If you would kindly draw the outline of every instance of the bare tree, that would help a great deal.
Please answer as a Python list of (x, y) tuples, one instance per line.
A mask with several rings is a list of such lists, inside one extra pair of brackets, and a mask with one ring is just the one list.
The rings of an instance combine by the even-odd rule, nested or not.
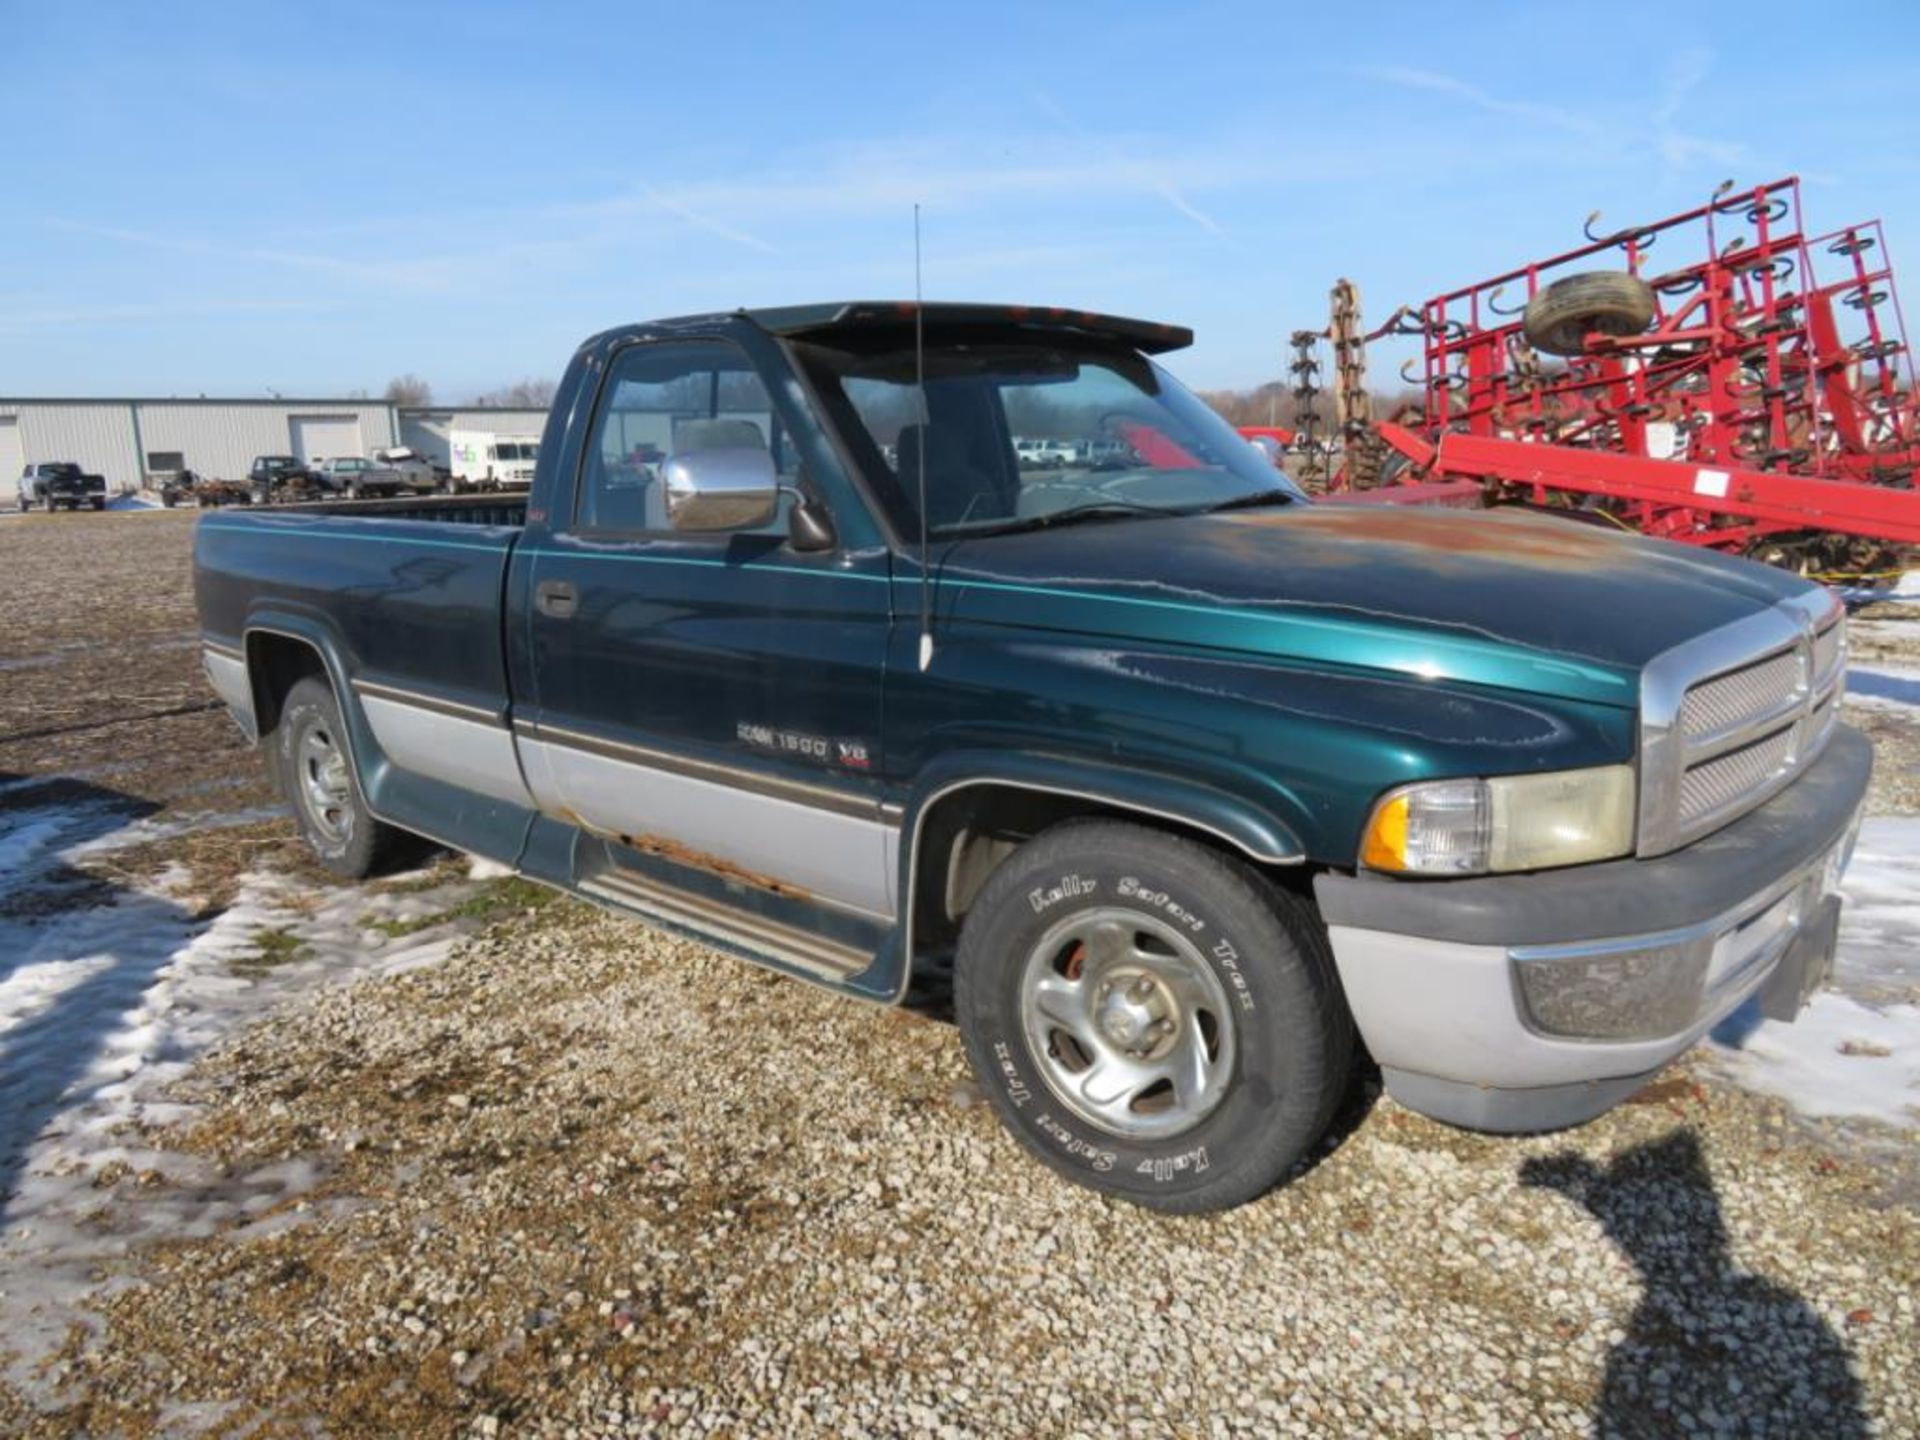
[(484, 393), (478, 397), (476, 403), (481, 406), (548, 409), (557, 389), (555, 382), (548, 379), (524, 379), (502, 389)]
[(412, 371), (388, 381), (383, 397), (389, 402), (401, 406), (413, 407), (432, 404), (432, 386)]

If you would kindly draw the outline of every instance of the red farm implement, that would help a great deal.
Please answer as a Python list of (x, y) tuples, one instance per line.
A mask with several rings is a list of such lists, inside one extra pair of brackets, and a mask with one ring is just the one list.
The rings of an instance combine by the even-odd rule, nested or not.
[[(1530, 504), (1837, 577), (1877, 572), (1895, 563), (1899, 547), (1920, 545), (1920, 407), (1893, 275), (1878, 221), (1811, 236), (1803, 222), (1797, 179), (1744, 190), (1724, 186), (1708, 204), (1651, 224), (1595, 235), (1590, 217), (1586, 245), (1403, 309), (1372, 334), (1360, 331), (1357, 293), (1346, 281), (1335, 287), (1329, 330), (1295, 334), (1294, 380), (1305, 432), (1292, 446), (1308, 476), (1335, 497), (1359, 500)], [(1416, 336), (1423, 351), (1401, 373), (1420, 393), (1397, 422), (1374, 423), (1365, 386), (1366, 343), (1389, 334)], [(1316, 446), (1311, 418), (1321, 340), (1331, 341), (1335, 368), (1334, 444)]]

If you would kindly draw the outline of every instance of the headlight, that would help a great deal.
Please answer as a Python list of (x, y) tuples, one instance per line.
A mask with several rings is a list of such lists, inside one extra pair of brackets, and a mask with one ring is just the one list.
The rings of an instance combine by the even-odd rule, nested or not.
[(1415, 875), (1459, 875), (1539, 869), (1618, 857), (1632, 851), (1635, 819), (1635, 778), (1632, 766), (1618, 765), (1543, 774), (1421, 782), (1390, 791), (1376, 806), (1362, 838), (1360, 861), (1368, 869)]

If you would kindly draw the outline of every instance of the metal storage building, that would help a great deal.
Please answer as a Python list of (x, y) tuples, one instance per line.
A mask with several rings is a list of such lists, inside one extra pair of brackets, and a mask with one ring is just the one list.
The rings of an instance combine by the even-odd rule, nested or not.
[(69, 460), (106, 477), (110, 492), (140, 488), (147, 473), (188, 468), (211, 478), (236, 479), (245, 475), (255, 455), (292, 453), (303, 459), (365, 455), (375, 448), (398, 444), (402, 426), (399, 409), (388, 402), (359, 399), (0, 399), (0, 485), (8, 489), (25, 464)]

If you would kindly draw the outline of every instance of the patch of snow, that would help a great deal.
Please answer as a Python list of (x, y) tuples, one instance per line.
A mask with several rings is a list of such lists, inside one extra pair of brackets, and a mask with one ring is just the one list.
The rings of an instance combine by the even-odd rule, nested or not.
[(1846, 900), (1831, 987), (1817, 995), (1790, 1025), (1763, 1020), (1752, 1001), (1715, 1030), (1708, 1050), (1718, 1068), (1744, 1086), (1778, 1096), (1806, 1116), (1863, 1118), (1906, 1129), (1920, 1129), (1920, 817), (1872, 818), (1864, 823), (1843, 887)]
[[(187, 891), (191, 876), (177, 863), (139, 886), (117, 886), (108, 902), (60, 908), (47, 899), (83, 881), (74, 862), (167, 835), (245, 821), (253, 812), (149, 821), (130, 818), (125, 802), (101, 800), (0, 812), (0, 1360), (29, 1394), (49, 1394), (33, 1363), (56, 1350), (73, 1324), (92, 1325), (87, 1306), (118, 1259), (145, 1242), (206, 1235), (237, 1225), (280, 1228), (309, 1219), (316, 1203), (305, 1198), (330, 1165), (326, 1156), (300, 1156), (241, 1175), (222, 1175), (212, 1161), (167, 1150), (153, 1130), (192, 1120), (197, 1108), (166, 1093), (208, 1047), (272, 1007), (295, 1003), (323, 987), (440, 963), (470, 922), (431, 923), (474, 893), (474, 883), (460, 879), (427, 890), (385, 893), (350, 887), (318, 889), (278, 874), (245, 874), (232, 904), (212, 915)], [(290, 942), (263, 956), (259, 938), (267, 931), (285, 931)], [(381, 921), (423, 925), (416, 933), (392, 937)]]
[(1865, 820), (1842, 887), (1846, 898), (1834, 979), (1834, 987), (1868, 1004), (1920, 1003), (1920, 817), (1878, 817)]
[(1737, 1058), (1730, 1071), (1741, 1084), (1782, 1098), (1804, 1115), (1822, 1117), (1858, 1117), (1901, 1128), (1920, 1128), (1920, 1007), (1908, 1005), (1876, 1010), (1840, 993), (1828, 990), (1816, 996), (1791, 1026), (1764, 1023), (1727, 1053)]
[(165, 820), (139, 819), (76, 845), (68, 853), (70, 859), (83, 859), (182, 835), (243, 826), (282, 817), (287, 813), (284, 805), (269, 805), (224, 812), (196, 812), (175, 816)]
[(469, 879), (476, 881), (489, 881), (508, 878), (515, 873), (511, 867), (479, 857), (469, 857)]

